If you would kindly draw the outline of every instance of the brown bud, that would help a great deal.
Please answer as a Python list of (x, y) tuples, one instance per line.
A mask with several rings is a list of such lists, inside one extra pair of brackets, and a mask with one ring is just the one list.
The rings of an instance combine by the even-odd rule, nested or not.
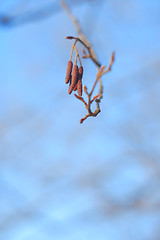
[(98, 98), (100, 94), (96, 94), (98, 95), (94, 96), (90, 103), (91, 103)]
[(68, 84), (70, 80), (72, 69), (73, 64), (72, 61), (68, 61), (68, 64), (66, 74), (65, 83)]
[(74, 64), (73, 69), (71, 81), (71, 84), (69, 88), (69, 94), (71, 94), (71, 92), (72, 92), (74, 88), (77, 83), (78, 71), (78, 67), (79, 66), (75, 65)]
[(73, 37), (71, 36), (67, 36), (66, 39), (73, 39)]
[(112, 65), (115, 59), (115, 52), (112, 52), (112, 55), (110, 61), (111, 66)]
[(80, 124), (82, 124), (84, 120), (83, 118), (81, 119), (80, 120)]
[(85, 93), (88, 94), (87, 89), (87, 88), (84, 84), (83, 90), (84, 88)]

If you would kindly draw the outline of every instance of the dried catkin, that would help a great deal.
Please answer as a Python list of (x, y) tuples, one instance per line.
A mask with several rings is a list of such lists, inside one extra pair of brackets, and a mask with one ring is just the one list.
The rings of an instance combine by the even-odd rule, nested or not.
[(82, 81), (83, 71), (83, 67), (81, 66), (78, 71), (78, 76), (77, 87), (77, 91), (79, 96), (82, 96)]
[(72, 90), (71, 92), (71, 84), (70, 84), (68, 89), (68, 93), (71, 94)]
[(70, 80), (72, 69), (73, 65), (72, 61), (68, 61), (68, 64), (66, 74), (65, 83), (68, 84)]
[(79, 79), (77, 85), (77, 91), (79, 96), (82, 96), (82, 81), (83, 80)]
[(77, 82), (73, 90), (76, 91), (77, 89)]
[(78, 67), (79, 66), (75, 65), (74, 64), (73, 69), (71, 81), (71, 85), (69, 87), (69, 92), (68, 90), (69, 94), (71, 94), (77, 82), (78, 74)]

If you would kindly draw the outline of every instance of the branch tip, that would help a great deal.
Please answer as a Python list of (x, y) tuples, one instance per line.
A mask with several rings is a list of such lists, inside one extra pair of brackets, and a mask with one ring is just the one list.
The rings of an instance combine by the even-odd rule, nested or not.
[(69, 36), (67, 36), (66, 39), (70, 39), (70, 40), (74, 38), (75, 37)]

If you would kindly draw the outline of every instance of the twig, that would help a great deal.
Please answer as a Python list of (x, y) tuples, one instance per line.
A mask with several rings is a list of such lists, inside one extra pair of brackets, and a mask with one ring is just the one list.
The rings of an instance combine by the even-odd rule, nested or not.
[[(74, 24), (76, 29), (79, 36), (79, 40), (87, 49), (89, 53), (90, 57), (99, 68), (102, 65), (99, 62), (95, 53), (91, 46), (90, 42), (88, 40), (84, 35), (82, 31), (78, 21), (74, 15), (72, 13), (70, 9), (64, 0), (60, 0), (61, 5), (67, 14), (68, 16)], [(74, 39), (76, 39), (75, 37)]]
[[(84, 55), (83, 58), (90, 58), (98, 68), (98, 70), (96, 78), (90, 93), (89, 94), (85, 85), (84, 87), (84, 91), (87, 95), (88, 99), (88, 103), (85, 102), (83, 98), (78, 96), (75, 93), (75, 97), (82, 101), (85, 105), (86, 109), (87, 109), (88, 113), (85, 117), (80, 120), (80, 124), (81, 123), (90, 116), (96, 117), (100, 111), (100, 101), (103, 96), (103, 88), (102, 84), (101, 77), (108, 72), (111, 71), (111, 68), (114, 61), (114, 51), (112, 54), (111, 58), (110, 63), (107, 69), (105, 69), (105, 66), (100, 67), (102, 66), (101, 65), (98, 60), (96, 55), (92, 48), (90, 43), (86, 38), (82, 32), (82, 31), (77, 19), (76, 18), (72, 13), (70, 10), (70, 9), (64, 0), (61, 0), (60, 2), (62, 6), (75, 26), (79, 37), (75, 37), (71, 36), (66, 37), (66, 39), (70, 39), (70, 40), (74, 39), (75, 41), (73, 45), (72, 50), (73, 52), (73, 48), (75, 48), (76, 43), (79, 42), (83, 45), (88, 52), (88, 54), (87, 55), (84, 49), (83, 51)], [(95, 88), (97, 84), (98, 81), (99, 83), (99, 93), (91, 99), (91, 97)], [(96, 103), (96, 109), (93, 113), (91, 109), (91, 104), (93, 103), (94, 100)], [(79, 53), (78, 55), (75, 56), (79, 56)]]

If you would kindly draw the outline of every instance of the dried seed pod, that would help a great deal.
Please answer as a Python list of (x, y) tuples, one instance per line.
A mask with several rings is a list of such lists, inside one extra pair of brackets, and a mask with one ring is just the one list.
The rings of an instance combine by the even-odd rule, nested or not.
[(82, 81), (83, 71), (83, 67), (81, 66), (78, 71), (78, 78), (77, 87), (77, 91), (79, 96), (82, 96)]
[(74, 64), (73, 69), (71, 81), (71, 84), (69, 88), (69, 94), (71, 94), (71, 92), (72, 92), (74, 88), (77, 83), (78, 73), (78, 67), (79, 66), (75, 65)]
[(72, 69), (73, 65), (72, 61), (68, 61), (67, 69), (66, 74), (65, 83), (68, 84), (70, 80)]

